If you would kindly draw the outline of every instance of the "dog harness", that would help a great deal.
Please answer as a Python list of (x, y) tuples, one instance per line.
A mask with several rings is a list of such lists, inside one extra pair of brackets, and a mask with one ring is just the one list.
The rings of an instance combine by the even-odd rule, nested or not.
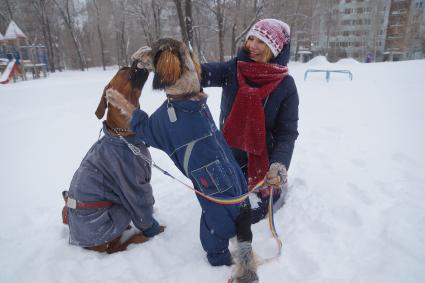
[(67, 209), (67, 208), (74, 209), (88, 209), (101, 208), (110, 207), (114, 204), (111, 202), (106, 201), (96, 202), (82, 202), (70, 197), (68, 191), (63, 191), (62, 194), (65, 204), (62, 211), (62, 219), (64, 224), (68, 224)]

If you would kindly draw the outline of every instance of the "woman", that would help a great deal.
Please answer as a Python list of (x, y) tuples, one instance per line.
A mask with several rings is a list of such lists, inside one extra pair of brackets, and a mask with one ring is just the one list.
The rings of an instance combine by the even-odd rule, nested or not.
[(222, 95), (220, 119), (220, 127), (246, 177), (251, 188), (264, 179), (266, 184), (258, 191), (258, 205), (252, 204), (252, 224), (266, 217), (269, 197), (269, 187), (277, 188), (276, 193), (272, 196), (277, 208), (283, 204), (286, 187), (287, 173), (291, 160), (295, 141), (298, 136), (297, 126), (298, 122), (298, 95), (294, 80), (288, 73), (287, 65), (290, 55), (290, 28), (286, 23), (273, 19), (264, 19), (256, 23), (248, 33), (243, 46), (235, 58), (227, 62), (207, 63), (202, 65), (202, 87), (222, 87)]

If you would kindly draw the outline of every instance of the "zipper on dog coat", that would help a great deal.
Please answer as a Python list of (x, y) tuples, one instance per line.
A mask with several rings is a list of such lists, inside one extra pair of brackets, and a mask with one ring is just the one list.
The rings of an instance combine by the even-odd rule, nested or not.
[(62, 220), (64, 224), (68, 224), (67, 212), (67, 208), (74, 209), (86, 209), (101, 208), (110, 207), (114, 204), (112, 202), (104, 201), (87, 203), (81, 202), (69, 196), (68, 191), (63, 191), (62, 194), (63, 198), (65, 202), (65, 206), (63, 207), (62, 214)]

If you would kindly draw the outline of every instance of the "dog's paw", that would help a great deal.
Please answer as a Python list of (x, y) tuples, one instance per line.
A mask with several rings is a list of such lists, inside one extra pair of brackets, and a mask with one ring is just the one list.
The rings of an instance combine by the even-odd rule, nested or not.
[(105, 96), (108, 102), (109, 103), (113, 106), (119, 109), (122, 115), (123, 115), (129, 119), (131, 118), (131, 113), (134, 111), (135, 107), (125, 99), (125, 98), (121, 93), (114, 89), (110, 88), (110, 89), (106, 90), (106, 94)]
[(126, 100), (125, 99), (117, 90), (110, 88), (107, 90), (106, 91), (106, 96), (105, 96), (108, 102), (112, 105), (119, 108), (119, 107), (122, 103), (122, 100)]
[(165, 230), (166, 226), (162, 225), (160, 225), (160, 232), (158, 233), (163, 233)]
[(136, 234), (130, 237), (127, 241), (128, 244), (138, 244), (143, 243), (149, 240), (149, 238), (140, 233), (138, 234)]

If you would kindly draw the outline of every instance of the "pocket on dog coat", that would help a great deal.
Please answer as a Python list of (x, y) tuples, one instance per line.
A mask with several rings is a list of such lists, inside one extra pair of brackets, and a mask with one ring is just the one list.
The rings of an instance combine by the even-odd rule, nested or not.
[(227, 175), (224, 169), (219, 160), (215, 160), (215, 161), (195, 170), (191, 171), (191, 174), (196, 181), (198, 188), (204, 193), (208, 195), (212, 195), (225, 192), (232, 188), (231, 178)]

